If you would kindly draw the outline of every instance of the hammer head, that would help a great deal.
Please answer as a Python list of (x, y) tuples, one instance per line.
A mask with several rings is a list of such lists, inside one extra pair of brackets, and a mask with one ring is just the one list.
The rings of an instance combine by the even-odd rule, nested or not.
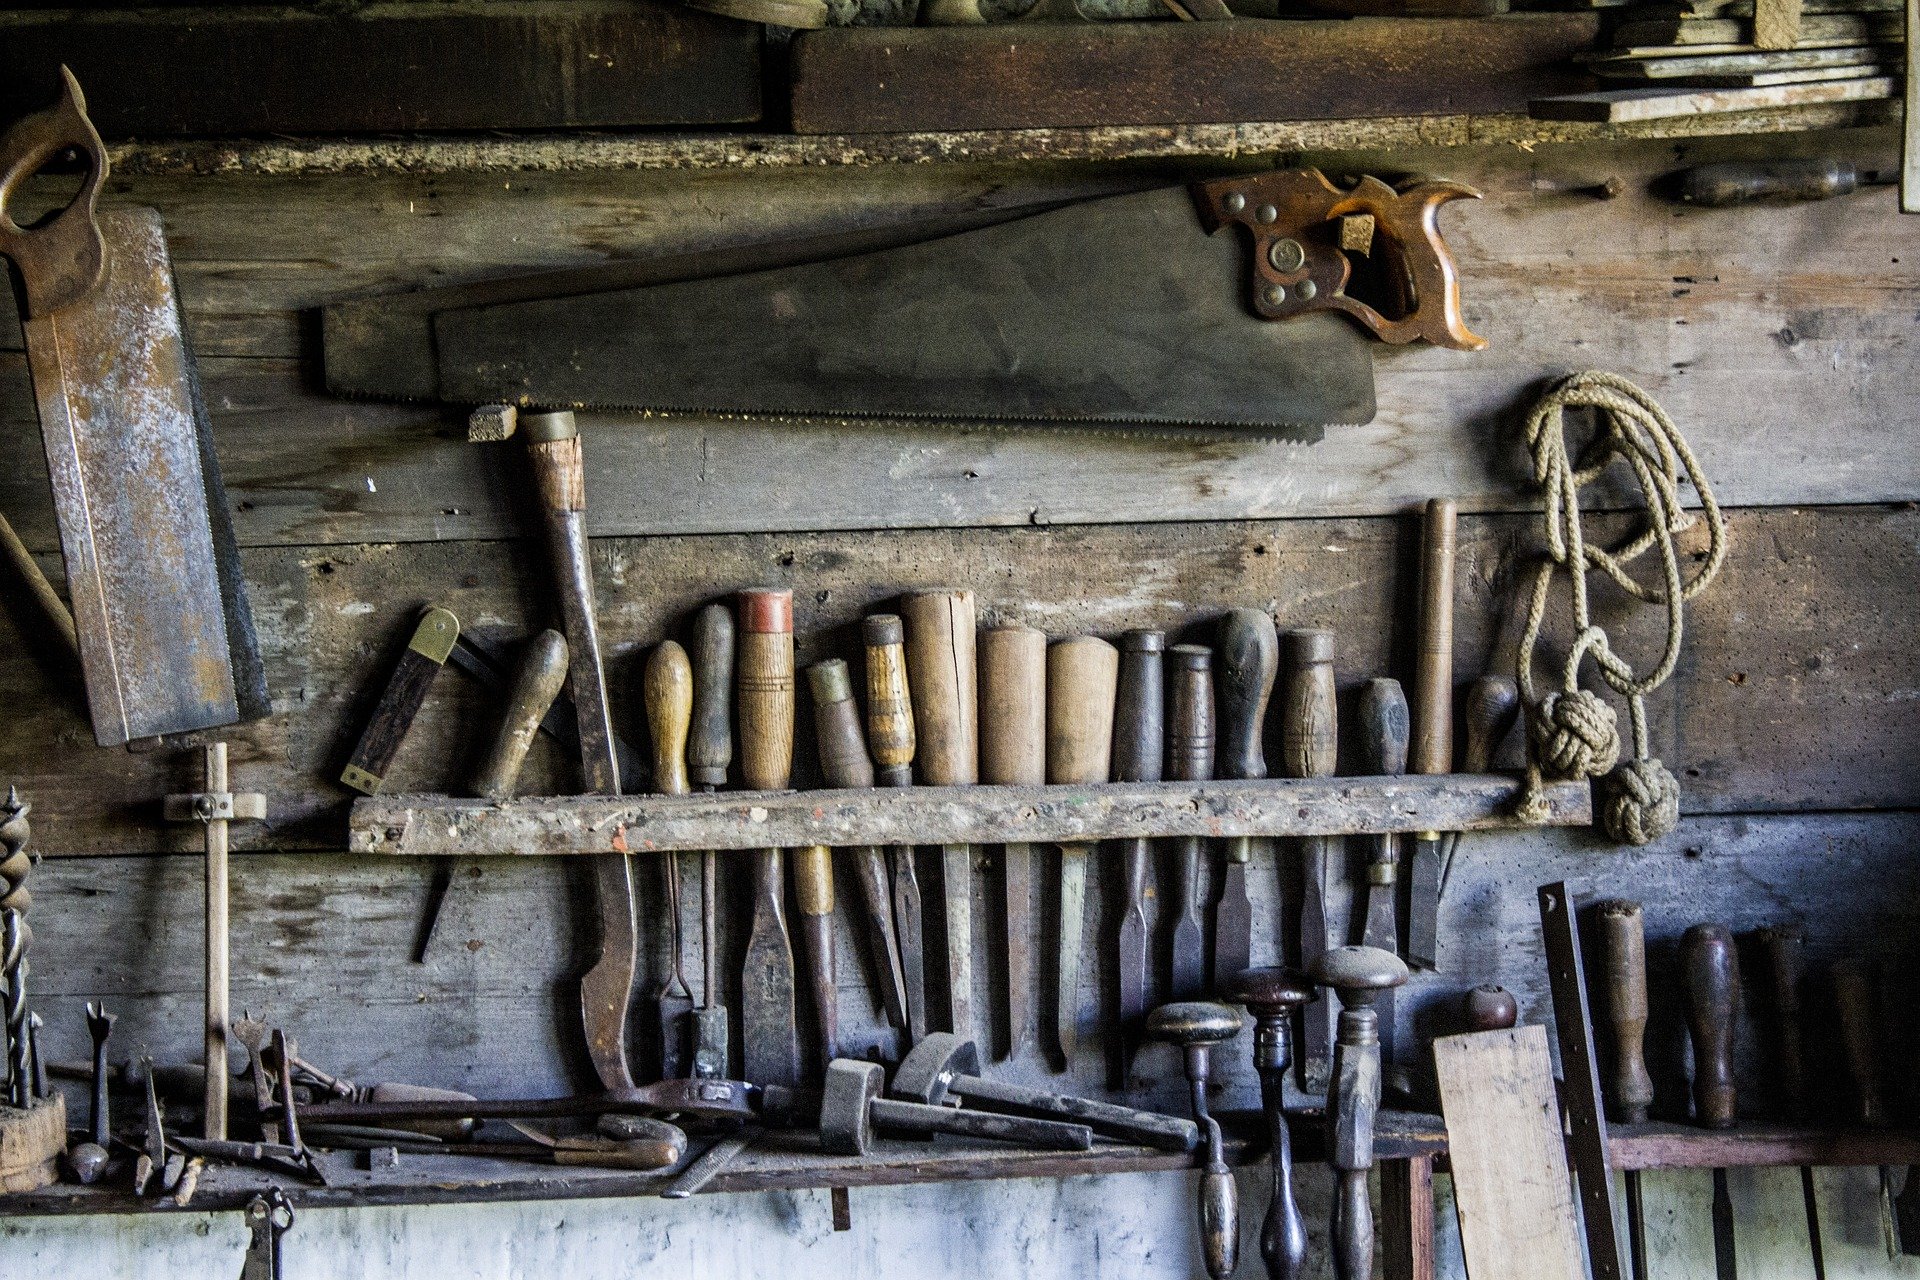
[(913, 1048), (895, 1072), (889, 1091), (891, 1097), (934, 1105), (944, 1104), (948, 1098), (952, 1082), (959, 1075), (980, 1075), (981, 1063), (976, 1043), (950, 1033), (936, 1032), (927, 1035)]
[(821, 1100), (819, 1127), (822, 1149), (830, 1154), (864, 1155), (871, 1141), (870, 1104), (880, 1095), (884, 1072), (879, 1064), (848, 1059), (836, 1059), (828, 1064)]

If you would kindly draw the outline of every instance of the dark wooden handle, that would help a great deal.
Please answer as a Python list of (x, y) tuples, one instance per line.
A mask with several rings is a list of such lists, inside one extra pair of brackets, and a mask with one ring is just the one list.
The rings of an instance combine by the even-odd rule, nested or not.
[(1410, 728), (1409, 708), (1400, 682), (1390, 678), (1374, 678), (1363, 688), (1357, 709), (1361, 737), (1360, 766), (1364, 774), (1379, 776), (1398, 776), (1406, 773)]
[(1083, 636), (1057, 642), (1049, 649), (1047, 691), (1047, 782), (1054, 784), (1105, 783), (1110, 777), (1113, 723), (1119, 663), (1119, 652), (1105, 640)]
[(1799, 925), (1785, 924), (1760, 929), (1756, 936), (1762, 951), (1774, 1021), (1773, 1030), (1780, 1072), (1780, 1091), (1790, 1119), (1805, 1120), (1808, 1110), (1803, 1033), (1801, 1019), (1801, 988), (1805, 977), (1804, 956), (1805, 931)]
[(1216, 691), (1218, 718), (1216, 769), (1223, 779), (1256, 779), (1268, 776), (1264, 750), (1264, 723), (1279, 668), (1279, 639), (1272, 619), (1257, 609), (1239, 608), (1229, 611), (1221, 625), (1217, 647)]
[(1045, 782), (1046, 742), (1046, 634), (1036, 629), (1020, 626), (1004, 626), (986, 630), (978, 636), (980, 727), (980, 766), (982, 780), (990, 784), (1039, 785)]
[(1871, 971), (1861, 962), (1849, 960), (1835, 964), (1832, 971), (1832, 982), (1845, 1062), (1857, 1118), (1864, 1124), (1878, 1126), (1887, 1122), (1880, 1081), (1879, 1020), (1875, 1006)]
[(655, 647), (644, 670), (643, 700), (653, 748), (653, 776), (656, 789), (663, 794), (684, 795), (690, 790), (686, 765), (686, 747), (692, 708), (692, 669), (687, 654), (678, 643), (668, 640)]
[(500, 731), (473, 782), (474, 796), (501, 801), (512, 795), (520, 770), (541, 722), (564, 685), (568, 669), (568, 649), (563, 635), (549, 628), (534, 636), (528, 643), (508, 690)]
[(869, 756), (847, 665), (842, 659), (831, 659), (808, 668), (809, 684), (815, 708), (814, 718), (819, 759), (823, 780), (832, 788), (871, 788), (876, 780)]
[(795, 711), (794, 650), (791, 617), (791, 592), (782, 588), (740, 592), (739, 601), (739, 630), (736, 674), (738, 725), (743, 784), (751, 790), (783, 790), (790, 784)]
[(1165, 633), (1157, 630), (1134, 630), (1122, 636), (1116, 703), (1113, 754), (1113, 778), (1123, 782), (1153, 782), (1163, 778), (1165, 703)]
[(1495, 755), (1515, 722), (1519, 706), (1518, 688), (1513, 678), (1505, 675), (1485, 675), (1476, 680), (1468, 691), (1462, 712), (1465, 723), (1465, 737), (1462, 767), (1467, 773), (1484, 773), (1491, 769)]
[(1512, 1029), (1516, 1024), (1518, 1016), (1517, 1001), (1505, 988), (1495, 985), (1481, 985), (1469, 990), (1465, 999), (1465, 1019), (1468, 1031), (1477, 1032)]
[(1282, 776), (1301, 778), (1331, 776), (1337, 767), (1337, 717), (1333, 663), (1334, 633), (1323, 629), (1298, 629), (1287, 632), (1288, 667), (1282, 708)]
[(736, 647), (734, 618), (725, 604), (712, 603), (695, 613), (689, 636), (693, 683), (693, 716), (688, 747), (690, 779), (695, 786), (711, 789), (725, 786), (733, 754), (732, 704)]
[(1453, 740), (1452, 709), (1453, 591), (1457, 530), (1457, 507), (1451, 500), (1435, 499), (1428, 501), (1424, 512), (1417, 644), (1412, 707), (1411, 771), (1422, 776), (1451, 773)]
[(1688, 1025), (1694, 1053), (1694, 1101), (1696, 1122), (1708, 1128), (1730, 1128), (1738, 1119), (1732, 1065), (1732, 1053), (1739, 1002), (1738, 972), (1733, 938), (1729, 929), (1719, 924), (1698, 924), (1685, 931), (1680, 948)]
[(916, 593), (903, 598), (901, 611), (906, 633), (906, 658), (917, 745), (917, 761), (921, 779), (929, 785), (970, 785), (978, 782), (977, 719), (977, 681), (974, 596), (969, 590)]
[(368, 794), (376, 794), (457, 638), (460, 624), (454, 614), (439, 606), (424, 611), (406, 650), (399, 660), (341, 776), (342, 783)]
[(1167, 777), (1175, 781), (1206, 781), (1212, 778), (1215, 765), (1214, 700), (1211, 651), (1203, 646), (1179, 645), (1170, 650), (1167, 707)]
[(1644, 1123), (1653, 1099), (1653, 1086), (1644, 1060), (1644, 1039), (1648, 1013), (1643, 910), (1638, 902), (1615, 900), (1598, 903), (1593, 909), (1600, 962), (1599, 973), (1604, 1015), (1611, 1029), (1612, 1055), (1605, 1072), (1604, 1086), (1616, 1119), (1627, 1123)]
[(863, 630), (866, 654), (868, 746), (876, 767), (877, 779), (882, 786), (905, 786), (911, 784), (911, 769), (917, 748), (904, 650), (904, 624), (897, 615), (873, 615), (864, 620)]

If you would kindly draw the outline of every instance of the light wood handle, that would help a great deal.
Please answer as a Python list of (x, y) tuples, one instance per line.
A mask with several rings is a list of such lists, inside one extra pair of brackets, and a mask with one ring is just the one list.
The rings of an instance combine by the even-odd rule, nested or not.
[(922, 781), (931, 785), (970, 785), (978, 782), (977, 715), (977, 673), (975, 655), (975, 609), (973, 592), (963, 590), (916, 593), (903, 598), (901, 613), (906, 629), (906, 657), (917, 744), (917, 761)]
[(1021, 625), (991, 628), (978, 635), (980, 695), (980, 766), (982, 779), (989, 784), (1036, 785), (1044, 783), (1046, 772), (1046, 693), (1047, 641), (1044, 632)]
[(882, 786), (905, 786), (911, 783), (911, 768), (917, 748), (904, 651), (904, 625), (897, 615), (873, 615), (866, 618), (863, 628), (866, 653), (868, 746), (877, 770), (877, 779)]
[(794, 850), (793, 867), (796, 901), (801, 914), (807, 916), (820, 916), (832, 914), (835, 904), (830, 848), (823, 845), (810, 845)]
[(1452, 500), (1435, 499), (1428, 501), (1424, 512), (1419, 607), (1412, 710), (1411, 772), (1421, 775), (1446, 774), (1452, 772), (1452, 677), (1454, 573), (1457, 535), (1457, 506)]
[(783, 790), (790, 784), (795, 713), (794, 650), (791, 617), (791, 591), (783, 589), (743, 591), (739, 596), (739, 628), (736, 676), (738, 726), (743, 783), (753, 790)]
[(817, 749), (823, 779), (829, 787), (859, 789), (873, 787), (875, 779), (852, 690), (847, 664), (838, 658), (812, 665), (807, 671), (814, 704)]
[(1282, 775), (1299, 778), (1332, 776), (1337, 766), (1337, 715), (1333, 666), (1334, 633), (1323, 629), (1297, 629), (1287, 632), (1288, 666), (1282, 713)]
[(1053, 784), (1103, 783), (1109, 781), (1113, 722), (1117, 691), (1119, 652), (1113, 645), (1094, 637), (1069, 638), (1053, 645), (1048, 652), (1047, 691), (1047, 782)]
[(644, 671), (643, 698), (653, 749), (653, 776), (656, 789), (664, 795), (685, 795), (690, 789), (686, 763), (686, 748), (692, 711), (693, 689), (692, 667), (684, 648), (670, 639), (659, 644), (650, 655)]
[(1605, 1006), (1603, 1012), (1611, 1027), (1613, 1055), (1603, 1080), (1617, 1120), (1627, 1123), (1645, 1123), (1653, 1097), (1653, 1087), (1644, 1059), (1644, 1038), (1648, 1015), (1643, 910), (1639, 903), (1615, 899), (1597, 904), (1593, 909), (1600, 959), (1600, 982)]
[(564, 685), (567, 676), (569, 655), (565, 639), (558, 631), (547, 628), (529, 640), (508, 692), (505, 711), (499, 733), (474, 780), (473, 795), (498, 801), (509, 798), (541, 722)]
[(734, 618), (725, 604), (715, 603), (703, 607), (694, 617), (690, 632), (694, 711), (687, 752), (691, 783), (709, 789), (725, 786), (733, 755), (732, 710), (736, 640)]
[(574, 414), (570, 410), (522, 415), (520, 420), (528, 441), (528, 451), (532, 466), (536, 495), (544, 510), (551, 514), (585, 511), (583, 454)]

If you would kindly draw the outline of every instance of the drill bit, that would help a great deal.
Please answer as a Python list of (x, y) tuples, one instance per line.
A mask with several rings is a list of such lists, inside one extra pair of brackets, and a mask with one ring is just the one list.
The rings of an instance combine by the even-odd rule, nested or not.
[(33, 1100), (32, 1055), (28, 1033), (26, 1001), (27, 955), (33, 937), (25, 915), (32, 899), (25, 882), (33, 860), (26, 848), (30, 839), (29, 804), (20, 801), (16, 788), (9, 787), (4, 820), (0, 820), (0, 979), (5, 985), (4, 1009), (5, 1047), (9, 1086), (8, 1098), (13, 1106), (25, 1109)]

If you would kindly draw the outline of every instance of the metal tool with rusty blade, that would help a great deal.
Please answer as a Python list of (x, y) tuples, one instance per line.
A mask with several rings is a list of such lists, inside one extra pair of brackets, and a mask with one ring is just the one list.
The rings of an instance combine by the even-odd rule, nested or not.
[[(1287, 667), (1281, 704), (1282, 772), (1293, 779), (1333, 775), (1338, 763), (1338, 728), (1333, 667), (1334, 633), (1322, 628), (1295, 628), (1285, 633)], [(1309, 836), (1298, 842), (1301, 860), (1299, 957), (1304, 971), (1311, 973), (1331, 945), (1329, 904), (1338, 873), (1334, 860), (1344, 847), (1337, 837)], [(1312, 1094), (1327, 1089), (1334, 1055), (1337, 1008), (1330, 999), (1304, 1009), (1300, 1067), (1301, 1088)]]
[[(977, 637), (981, 777), (989, 785), (1039, 786), (1046, 782), (1046, 635), (1037, 629), (1011, 624), (986, 629)], [(1034, 909), (1035, 880), (1033, 846), (1026, 841), (1005, 843), (1002, 855), (1005, 904), (1008, 1030), (1005, 1058), (1016, 1058), (1032, 1046), (1036, 1035), (1034, 957), (1039, 948)]]
[[(1123, 635), (1116, 696), (1113, 777), (1118, 782), (1153, 782), (1162, 780), (1165, 751), (1165, 634), (1157, 630), (1133, 630)], [(1123, 1089), (1147, 1008), (1150, 976), (1150, 949), (1148, 905), (1149, 878), (1154, 842), (1141, 836), (1118, 841), (1122, 872), (1122, 909), (1117, 931), (1117, 987), (1119, 1032), (1110, 1052), (1110, 1088)]]
[[(690, 782), (707, 794), (726, 784), (733, 755), (732, 704), (735, 662), (735, 620), (725, 604), (710, 603), (696, 613), (689, 630), (689, 656), (693, 673), (693, 714), (687, 748)], [(701, 998), (694, 1015), (695, 1038), (693, 1072), (699, 1078), (724, 1078), (730, 1073), (730, 1030), (728, 1012), (720, 997), (722, 980), (718, 960), (718, 855), (713, 849), (701, 851)]]
[[(1119, 655), (1113, 645), (1089, 635), (1062, 640), (1049, 648), (1047, 675), (1047, 782), (1051, 785), (1103, 784), (1109, 780)], [(1083, 945), (1087, 862), (1092, 846), (1081, 843), (1060, 844), (1060, 872), (1054, 1020), (1058, 1070), (1069, 1070), (1079, 1039), (1079, 985)]]
[[(1202, 645), (1177, 645), (1168, 653), (1167, 780), (1202, 784), (1212, 779), (1215, 765), (1215, 710), (1211, 670), (1212, 651)], [(1192, 1001), (1206, 994), (1207, 950), (1203, 920), (1203, 860), (1206, 842), (1198, 836), (1185, 836), (1174, 842), (1176, 867), (1170, 900), (1171, 929), (1168, 997), (1173, 1001)]]
[[(1261, 610), (1243, 607), (1231, 610), (1222, 621), (1216, 645), (1215, 690), (1217, 713), (1216, 773), (1223, 779), (1259, 779), (1268, 776), (1263, 740), (1268, 709), (1278, 670), (1278, 636), (1273, 620)], [(1251, 965), (1252, 910), (1247, 888), (1247, 870), (1257, 845), (1272, 843), (1259, 837), (1237, 836), (1223, 840), (1223, 860), (1216, 897), (1213, 972), (1216, 987)]]
[[(64, 91), (57, 105), (19, 120), (0, 139), (0, 254), (12, 263), (95, 737), (101, 745), (233, 724), (268, 713), (265, 681), (239, 570), (237, 550), (158, 213), (144, 207), (95, 212), (109, 162), (72, 73), (62, 68)], [(66, 207), (24, 228), (7, 212), (29, 178), (69, 149), (86, 161), (86, 180)]]

